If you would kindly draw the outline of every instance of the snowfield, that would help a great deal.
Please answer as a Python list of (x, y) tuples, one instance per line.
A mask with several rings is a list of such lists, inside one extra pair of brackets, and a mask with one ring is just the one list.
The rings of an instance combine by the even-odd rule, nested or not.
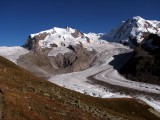
[(9, 47), (3, 46), (5, 47), (0, 47), (0, 56), (2, 56), (6, 58), (15, 63), (16, 63), (17, 59), (22, 55), (27, 54), (29, 51), (26, 49), (22, 47), (18, 46), (13, 47)]

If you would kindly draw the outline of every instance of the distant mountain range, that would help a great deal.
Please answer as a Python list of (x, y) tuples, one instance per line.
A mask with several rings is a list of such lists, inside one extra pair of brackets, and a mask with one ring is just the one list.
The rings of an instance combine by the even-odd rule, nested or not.
[(73, 29), (69, 27), (62, 28), (54, 27), (53, 29), (42, 31), (38, 33), (29, 35), (28, 40), (26, 42), (25, 46), (26, 46), (30, 49), (44, 48), (59, 47), (64, 46), (75, 45), (80, 44), (85, 46), (86, 45), (89, 43), (92, 43), (93, 41), (99, 39), (102, 34), (89, 33), (87, 34), (75, 29)]
[(33, 48), (41, 47), (42, 48), (49, 47), (47, 48), (55, 47), (66, 46), (71, 45), (82, 44), (86, 47), (88, 43), (92, 43), (93, 41), (98, 39), (113, 42), (119, 42), (125, 44), (125, 45), (134, 46), (137, 44), (140, 44), (150, 33), (160, 35), (160, 21), (152, 20), (146, 20), (140, 17), (141, 16), (137, 16), (132, 18), (122, 22), (122, 23), (113, 29), (108, 33), (104, 34), (89, 33), (87, 34), (75, 29), (73, 29), (69, 27), (62, 28), (54, 27), (53, 29), (42, 31), (38, 33), (29, 35), (28, 40), (27, 40), (25, 45), (30, 49)]

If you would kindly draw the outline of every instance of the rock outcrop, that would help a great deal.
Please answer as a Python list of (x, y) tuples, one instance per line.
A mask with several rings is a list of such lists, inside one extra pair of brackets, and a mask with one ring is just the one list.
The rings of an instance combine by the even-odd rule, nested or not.
[(27, 38), (25, 45), (23, 46), (29, 49), (29, 50), (34, 49), (38, 49), (39, 45), (38, 44), (40, 40), (44, 40), (49, 34), (50, 36), (50, 33), (45, 32), (37, 35), (36, 34), (33, 38), (30, 34), (28, 38), (28, 40)]
[(134, 53), (134, 54), (130, 60), (124, 65), (120, 71), (121, 75), (122, 74), (129, 79), (136, 81), (150, 83), (158, 85), (160, 85), (160, 37), (154, 34), (149, 34), (147, 38), (138, 46), (135, 48)]
[(90, 67), (96, 56), (96, 52), (94, 51), (88, 51), (81, 45), (73, 46), (71, 45), (67, 47), (73, 52), (62, 54), (60, 53), (55, 56), (48, 56), (49, 51), (54, 50), (54, 48), (46, 49), (35, 51), (29, 51), (31, 52), (20, 57), (17, 61), (18, 65), (19, 65), (24, 68), (41, 77), (47, 77), (54, 74), (60, 74), (64, 73), (80, 71), (86, 69)]
[(78, 30), (74, 30), (76, 31), (75, 32), (70, 34), (75, 38), (82, 37), (84, 37), (84, 34)]

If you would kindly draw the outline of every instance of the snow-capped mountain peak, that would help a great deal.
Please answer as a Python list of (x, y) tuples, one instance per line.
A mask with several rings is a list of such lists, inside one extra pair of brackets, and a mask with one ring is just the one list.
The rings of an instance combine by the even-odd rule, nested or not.
[(116, 41), (116, 42), (118, 41), (124, 43), (130, 44), (131, 45), (135, 45), (137, 43), (141, 43), (145, 36), (144, 34), (148, 33), (159, 34), (160, 32), (160, 21), (150, 20), (146, 20), (139, 16), (137, 16), (122, 22), (118, 27), (114, 28), (111, 32), (107, 33), (100, 38), (110, 41)]
[(134, 16), (133, 19), (138, 20), (136, 21), (141, 20), (143, 20), (141, 19), (145, 20), (140, 16)]
[(30, 48), (30, 49), (45, 48), (57, 47), (64, 46), (75, 45), (80, 44), (86, 46), (86, 44), (92, 43), (93, 41), (98, 39), (102, 34), (90, 33), (87, 34), (80, 31), (67, 26), (68, 27), (63, 28), (55, 27), (51, 29), (39, 32), (40, 33), (30, 34), (30, 35), (27, 41), (26, 46)]
[(75, 31), (75, 29), (71, 28), (67, 26), (68, 27), (63, 28), (55, 27), (51, 29), (39, 32), (40, 33), (31, 34), (29, 35), (33, 38), (35, 36), (46, 33), (48, 34), (52, 34), (56, 33), (61, 34), (70, 33), (74, 33)]
[(55, 27), (53, 28), (56, 32), (57, 33), (61, 34), (68, 33), (73, 33), (77, 30), (72, 28), (71, 28), (67, 26), (68, 27), (62, 28)]

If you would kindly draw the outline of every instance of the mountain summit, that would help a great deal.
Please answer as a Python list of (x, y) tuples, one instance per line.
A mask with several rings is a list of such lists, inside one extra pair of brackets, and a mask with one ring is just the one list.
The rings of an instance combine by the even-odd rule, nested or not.
[(86, 34), (76, 29), (71, 28), (67, 26), (68, 27), (62, 28), (54, 27), (54, 28), (47, 30), (39, 32), (40, 33), (30, 34), (29, 36), (25, 46), (26, 46), (30, 49), (44, 48), (48, 47), (47, 48), (55, 47), (68, 46), (72, 44), (72, 45), (81, 44), (86, 44), (92, 42), (94, 40), (99, 38), (100, 36), (100, 34), (90, 33)]
[(31, 49), (48, 48), (65, 46), (74, 45), (80, 44), (84, 46), (88, 46), (89, 43), (93, 43), (96, 40), (100, 39), (113, 42), (120, 42), (124, 44), (126, 44), (130, 46), (135, 46), (135, 45), (140, 43), (150, 35), (148, 34), (155, 34), (160, 35), (160, 21), (152, 20), (146, 20), (139, 16), (136, 16), (120, 23), (120, 24), (109, 32), (110, 33), (103, 34), (87, 33), (89, 34), (84, 33), (79, 30), (68, 27), (62, 28), (55, 27), (51, 29), (39, 32), (40, 33), (30, 34), (25, 45), (27, 48)]
[(114, 41), (124, 43), (131, 45), (135, 45), (137, 43), (141, 43), (144, 38), (145, 38), (147, 34), (151, 33), (156, 34), (160, 34), (160, 21), (152, 20), (146, 20), (139, 16), (135, 16), (137, 17), (134, 17), (125, 21), (124, 21), (118, 26), (112, 30), (108, 33), (105, 34), (100, 38), (103, 39), (110, 41)]

